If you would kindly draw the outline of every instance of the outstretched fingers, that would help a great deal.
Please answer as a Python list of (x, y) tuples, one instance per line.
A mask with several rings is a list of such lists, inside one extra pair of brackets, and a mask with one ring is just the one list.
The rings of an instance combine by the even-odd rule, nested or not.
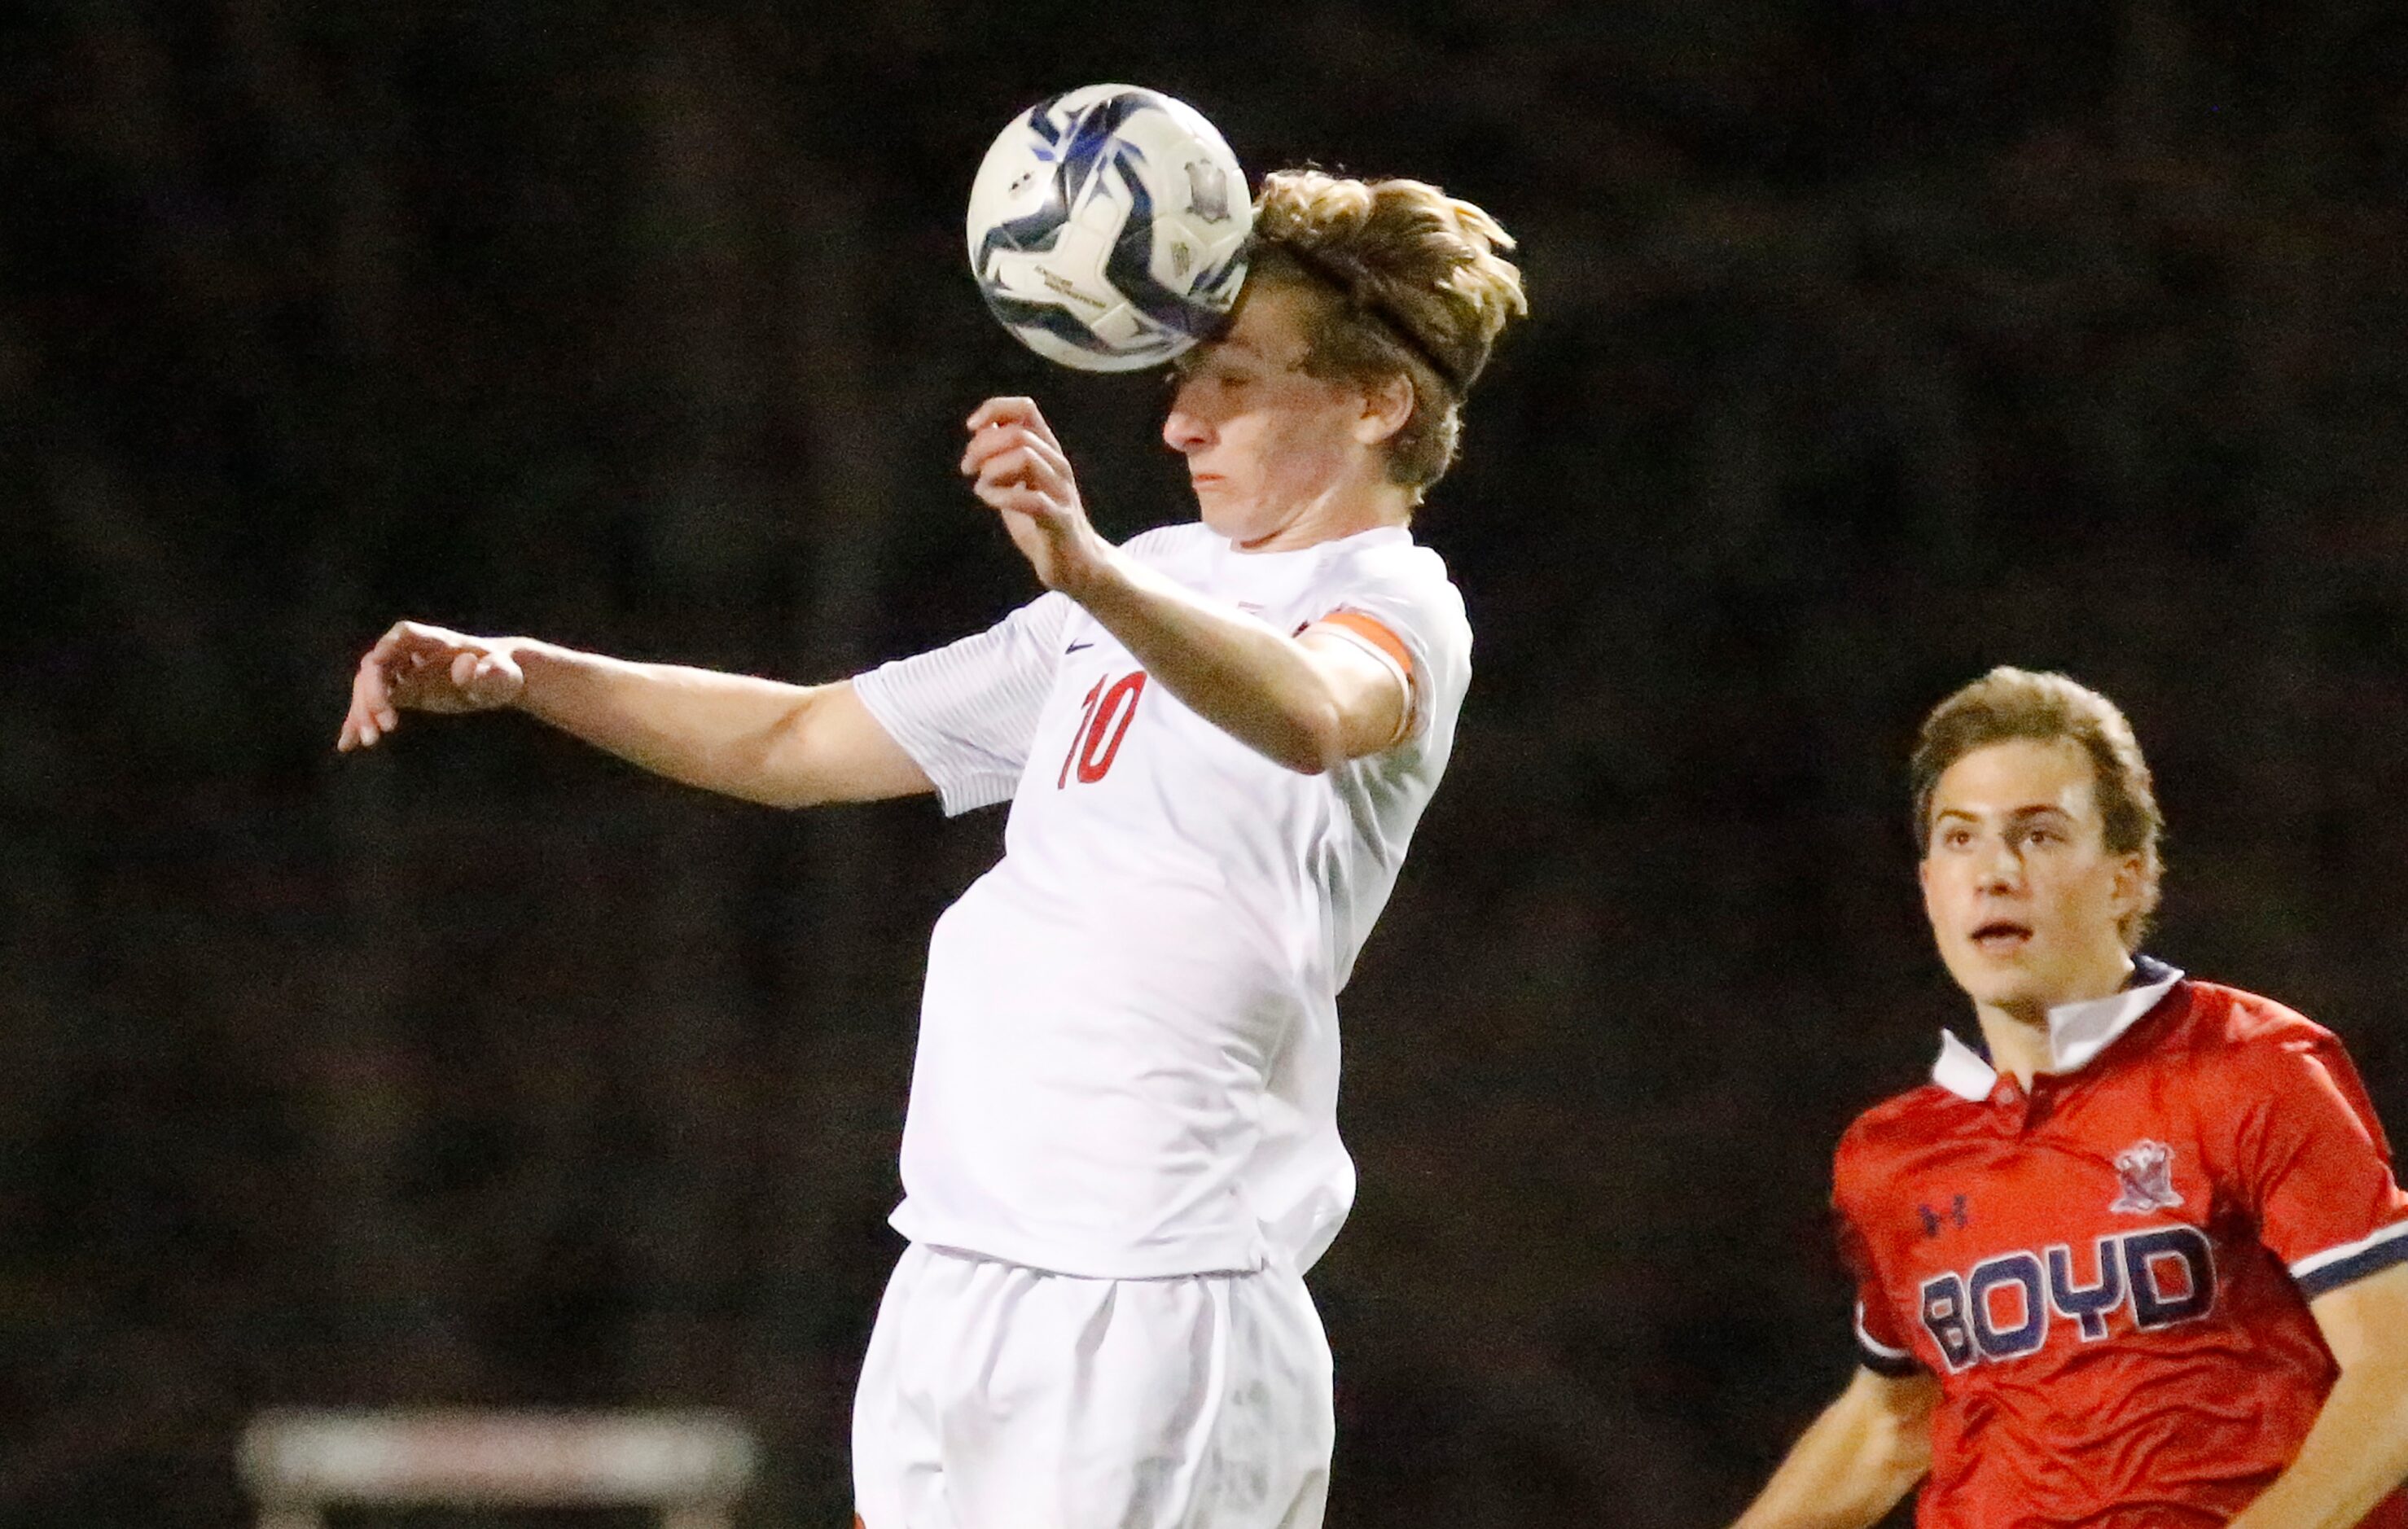
[(508, 705), (522, 685), (521, 672), (512, 658), (488, 642), (417, 622), (402, 622), (386, 631), (364, 655), (353, 679), (351, 700), (337, 743), (340, 751), (369, 747), (398, 728), (402, 710), (411, 708), (455, 711)]
[(337, 740), (337, 750), (346, 751), (373, 746), (383, 736), (397, 729), (400, 715), (394, 699), (392, 670), (407, 623), (400, 623), (380, 636), (362, 658), (353, 677), (350, 703)]
[(398, 720), (382, 694), (378, 680), (365, 670), (354, 675), (351, 695), (337, 741), (338, 752), (373, 746), (382, 736), (394, 730)]

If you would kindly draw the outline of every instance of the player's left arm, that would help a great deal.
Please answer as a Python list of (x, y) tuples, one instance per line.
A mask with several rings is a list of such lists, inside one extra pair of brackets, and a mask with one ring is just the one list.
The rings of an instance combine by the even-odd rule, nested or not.
[(1067, 459), (1032, 401), (1021, 397), (988, 400), (968, 421), (971, 439), (962, 465), (980, 498), (999, 512), (1010, 536), (1046, 586), (1070, 595), (1125, 645), (1151, 676), (1193, 710), (1278, 764), (1303, 773), (1318, 773), (1392, 746), (1405, 734), (1412, 707), (1409, 682), (1400, 671), (1349, 636), (1316, 625), (1290, 637), (1225, 611), (1123, 553), (1097, 534), (1085, 516)]
[(2296, 1458), (2269, 1489), (2231, 1523), (2231, 1529), (2350, 1529), (2408, 1477), (2408, 1263), (2400, 1263), (2315, 1297), (2310, 1308), (2342, 1371)]
[(2342, 1371), (2293, 1463), (2234, 1523), (2243, 1529), (2349, 1529), (2408, 1475), (2408, 1199), (2396, 1181), (2381, 1124), (2346, 1053), (2331, 1036), (2320, 1034), (2271, 1037), (2229, 1050), (2231, 1106), (2219, 1113), (2231, 1137), (2222, 1150), (2245, 1205), (2257, 1219), (2259, 1239), (2286, 1264)]

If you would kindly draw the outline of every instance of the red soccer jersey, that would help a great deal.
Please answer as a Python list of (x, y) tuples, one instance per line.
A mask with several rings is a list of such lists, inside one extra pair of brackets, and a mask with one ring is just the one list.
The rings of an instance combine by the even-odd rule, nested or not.
[[(1962, 1052), (1928, 1084), (1867, 1111), (1838, 1147), (1834, 1196), (1844, 1252), (1860, 1283), (1857, 1335), (1866, 1365), (1890, 1374), (1929, 1369), (1943, 1388), (1917, 1521), (1922, 1529), (2132, 1529), (2221, 1525), (2262, 1491), (2295, 1455), (2337, 1373), (2307, 1300), (2408, 1257), (2408, 1200), (2393, 1178), (2387, 1145), (2357, 1074), (2335, 1036), (2282, 1006), (2237, 990), (2182, 980), (2075, 1071), (2038, 1076), (2029, 1094)], [(2396, 1493), (2364, 1521), (2365, 1529), (2408, 1529), (2408, 1493)], [(2147, 963), (2141, 980), (2173, 975)]]

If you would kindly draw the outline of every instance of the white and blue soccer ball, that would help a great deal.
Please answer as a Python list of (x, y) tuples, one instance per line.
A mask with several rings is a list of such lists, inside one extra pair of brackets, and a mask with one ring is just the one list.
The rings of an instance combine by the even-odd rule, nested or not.
[(1125, 371), (1161, 364), (1219, 329), (1235, 303), (1245, 274), (1244, 252), (1254, 210), (1243, 171), (1219, 132), (1196, 109), (1164, 93), (1127, 85), (1101, 84), (1077, 89), (1031, 107), (996, 138), (974, 179), (967, 222), (971, 268), (991, 311), (1022, 342), (1052, 360), (1086, 371)]

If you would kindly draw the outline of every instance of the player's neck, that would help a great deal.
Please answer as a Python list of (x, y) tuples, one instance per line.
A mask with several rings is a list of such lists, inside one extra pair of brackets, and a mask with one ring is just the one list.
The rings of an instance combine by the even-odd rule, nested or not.
[(1409, 525), (1415, 504), (1412, 489), (1383, 479), (1376, 482), (1358, 482), (1333, 489), (1307, 501), (1272, 531), (1252, 539), (1232, 538), (1232, 545), (1241, 552), (1254, 553), (1296, 550), (1387, 526)]
[(2047, 1070), (2052, 1058), (2045, 1007), (2033, 1010), (2023, 1005), (2005, 1007), (1976, 1004), (1977, 1020), (1992, 1065), (1998, 1071), (2013, 1076), (2028, 1093), (2035, 1076)]
[(1977, 1021), (1995, 1068), (2014, 1077), (2028, 1092), (2035, 1076), (2051, 1070), (2054, 1059), (2049, 1015), (2053, 1008), (2111, 996), (2122, 989), (2132, 972), (2131, 963), (2118, 944), (2112, 959), (2104, 957), (2061, 991), (2044, 995), (2022, 995), (1998, 1003), (1975, 1001)]

